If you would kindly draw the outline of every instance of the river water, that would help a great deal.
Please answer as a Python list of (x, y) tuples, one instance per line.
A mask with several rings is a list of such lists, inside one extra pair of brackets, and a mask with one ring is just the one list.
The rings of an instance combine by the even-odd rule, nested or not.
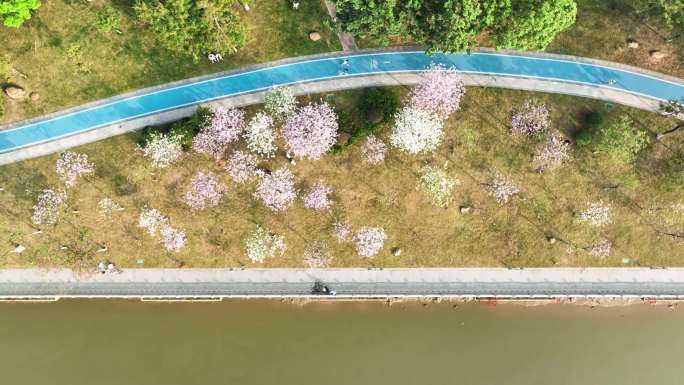
[(259, 301), (238, 301), (218, 303), (143, 303), (132, 301), (63, 301), (47, 304), (0, 304), (0, 385), (66, 385), (237, 384), (241, 385), (364, 384), (383, 385), (387, 384), (548, 385), (581, 384), (660, 385), (684, 383), (684, 309), (644, 306), (591, 309), (587, 307), (554, 305), (537, 307), (502, 305), (494, 307), (478, 304), (429, 304), (395, 304), (389, 307), (379, 303), (317, 303), (300, 306), (287, 303)]

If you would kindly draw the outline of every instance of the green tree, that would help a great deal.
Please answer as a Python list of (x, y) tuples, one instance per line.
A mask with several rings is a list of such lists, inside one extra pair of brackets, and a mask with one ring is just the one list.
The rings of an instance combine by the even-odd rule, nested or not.
[(40, 0), (0, 0), (0, 19), (6, 27), (18, 27), (22, 25), (24, 21), (31, 19), (31, 11), (38, 9), (41, 5)]
[(622, 116), (621, 118), (597, 132), (591, 140), (591, 142), (596, 150), (603, 152), (611, 156), (615, 160), (627, 163), (633, 162), (637, 154), (649, 144), (650, 140), (646, 133), (634, 126), (633, 120), (626, 116)]
[(516, 49), (526, 49), (543, 50), (551, 43), (557, 33), (573, 25), (576, 17), (577, 7), (574, 0), (519, 0), (511, 14), (500, 23), (494, 25), (492, 32), (492, 38), (497, 48)]
[(388, 38), (400, 36), (411, 35), (415, 33), (415, 13), (420, 7), (421, 0), (336, 0), (337, 16), (343, 23), (344, 29), (361, 37), (370, 37), (378, 39), (381, 43), (388, 44)]
[(574, 23), (577, 9), (574, 0), (410, 0), (406, 1), (394, 0), (336, 0), (338, 15), (344, 29), (354, 34), (373, 37), (385, 42), (392, 36), (407, 36), (420, 43), (427, 44), (429, 51), (458, 52), (467, 51), (475, 47), (483, 35), (488, 35), (497, 48), (535, 49), (544, 49), (552, 40), (556, 34)]
[(205, 54), (213, 52), (222, 53), (229, 53), (238, 48), (242, 47), (246, 42), (246, 29), (235, 12), (235, 7), (239, 4), (239, 0), (136, 0), (134, 7), (137, 17), (142, 21), (148, 24), (155, 33), (159, 41), (171, 50), (190, 55), (196, 61)]

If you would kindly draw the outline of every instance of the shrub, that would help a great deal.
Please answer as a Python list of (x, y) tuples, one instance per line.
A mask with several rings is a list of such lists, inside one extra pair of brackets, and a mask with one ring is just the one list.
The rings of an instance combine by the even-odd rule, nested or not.
[(204, 1), (184, 0), (136, 0), (133, 7), (136, 15), (140, 20), (149, 25), (159, 41), (170, 50), (189, 55), (196, 61), (206, 53), (230, 53), (246, 44), (246, 29), (235, 13), (235, 8), (240, 5), (238, 0), (208, 0)]
[(650, 140), (646, 133), (635, 127), (633, 122), (628, 116), (622, 116), (621, 118), (597, 132), (591, 139), (591, 142), (598, 151), (606, 153), (612, 158), (618, 161), (629, 163), (633, 162), (637, 154), (649, 144)]
[(2, 0), (0, 3), (0, 19), (6, 27), (18, 27), (31, 18), (31, 11), (37, 10), (41, 6), (41, 2), (38, 0), (10, 0), (12, 1)]
[(602, 126), (604, 121), (604, 117), (602, 113), (597, 111), (593, 111), (586, 113), (584, 116), (584, 120), (585, 124), (592, 128), (596, 129), (601, 127)]
[[(366, 118), (374, 111), (379, 112), (383, 117), (385, 119), (392, 116), (397, 111), (399, 104), (393, 92), (386, 88), (374, 87), (372, 88), (368, 88), (363, 91), (360, 102), (360, 108)], [(342, 117), (340, 117), (340, 121), (342, 121)]]
[(95, 26), (100, 32), (107, 33), (120, 28), (121, 15), (116, 9), (110, 6), (107, 6), (96, 12), (96, 17)]
[(577, 145), (584, 146), (589, 145), (591, 142), (591, 134), (589, 131), (585, 130), (579, 130), (575, 135), (575, 141)]

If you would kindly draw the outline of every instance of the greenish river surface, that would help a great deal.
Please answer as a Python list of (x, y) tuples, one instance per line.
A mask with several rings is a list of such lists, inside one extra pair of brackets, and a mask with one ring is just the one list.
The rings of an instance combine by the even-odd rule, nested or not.
[(317, 303), (300, 306), (281, 302), (239, 301), (216, 303), (143, 303), (132, 301), (62, 301), (46, 304), (0, 304), (0, 385), (93, 385), (210, 384), (271, 385), (333, 384), (376, 385), (418, 384), (516, 385), (611, 384), (659, 385), (684, 384), (684, 309), (644, 306), (591, 309), (587, 307), (553, 305), (540, 307), (433, 304), (395, 304), (390, 307), (379, 303)]

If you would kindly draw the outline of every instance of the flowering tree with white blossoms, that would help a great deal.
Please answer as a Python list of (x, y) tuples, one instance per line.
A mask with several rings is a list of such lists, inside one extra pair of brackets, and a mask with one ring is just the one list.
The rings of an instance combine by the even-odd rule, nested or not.
[(335, 219), (332, 224), (332, 233), (338, 241), (339, 243), (343, 243), (349, 241), (352, 235), (352, 227), (348, 222)]
[(337, 116), (329, 104), (325, 103), (319, 104), (310, 104), (306, 106), (298, 108), (293, 114), (288, 117), (283, 125), (282, 130), (285, 141), (288, 148), (295, 156), (314, 160), (318, 159), (335, 144), (338, 127)]
[(315, 241), (306, 245), (304, 251), (304, 263), (307, 267), (312, 268), (323, 268), (328, 267), (332, 259), (332, 256), (330, 250), (327, 245), (323, 242), (319, 241)]
[(244, 183), (249, 181), (257, 175), (257, 164), (258, 160), (256, 156), (242, 151), (236, 150), (230, 157), (225, 165), (225, 169), (233, 181), (237, 183)]
[(185, 233), (170, 226), (168, 218), (166, 217), (157, 210), (152, 208), (146, 208), (141, 213), (138, 220), (138, 227), (143, 228), (147, 231), (150, 236), (157, 238), (168, 252), (178, 252), (184, 247), (186, 240)]
[(412, 107), (404, 107), (396, 116), (390, 139), (392, 145), (411, 154), (417, 154), (423, 152), (430, 152), (436, 149), (440, 142), (443, 134), (442, 129), (442, 122), (435, 114)]
[(494, 197), (497, 202), (503, 204), (507, 203), (513, 196), (521, 191), (514, 185), (510, 179), (502, 175), (497, 173), (488, 184), (486, 184), (489, 194)]
[(254, 194), (254, 197), (261, 200), (266, 206), (274, 212), (279, 212), (284, 210), (291, 205), (296, 197), (296, 192), (294, 184), (294, 174), (288, 169), (284, 167), (269, 174), (262, 174), (258, 187)]
[(138, 220), (138, 227), (146, 229), (150, 236), (156, 236), (159, 231), (164, 227), (168, 225), (169, 221), (159, 210), (151, 208), (145, 208), (141, 213)]
[(121, 206), (113, 200), (111, 198), (105, 197), (98, 202), (98, 210), (100, 215), (104, 218), (108, 218), (116, 211), (120, 211), (124, 209)]
[(459, 109), (460, 102), (465, 92), (465, 86), (458, 72), (453, 67), (448, 69), (440, 64), (431, 64), (421, 76), (419, 83), (411, 90), (410, 97), (410, 105), (421, 110), (433, 113), (442, 119), (446, 119), (450, 115)]
[(275, 130), (273, 127), (273, 119), (269, 116), (260, 112), (255, 115), (250, 121), (245, 130), (243, 137), (247, 144), (247, 148), (252, 152), (265, 157), (272, 157), (277, 150), (276, 139), (277, 135)]
[(33, 207), (33, 214), (31, 218), (33, 224), (37, 226), (46, 226), (53, 225), (58, 221), (60, 210), (65, 199), (64, 194), (55, 191), (51, 189), (44, 189), (38, 197), (37, 202)]
[(180, 137), (158, 133), (152, 133), (144, 148), (142, 149), (144, 156), (150, 158), (153, 167), (160, 168), (165, 168), (169, 166), (179, 159), (183, 153), (182, 144)]
[(447, 207), (453, 198), (453, 189), (459, 182), (453, 178), (449, 177), (445, 170), (428, 166), (424, 166), (420, 171), (420, 176), (417, 188), (427, 194), (435, 206), (442, 207)]
[(191, 182), (191, 189), (184, 195), (184, 202), (191, 208), (195, 210), (201, 210), (218, 204), (220, 200), (227, 190), (226, 186), (220, 183), (216, 175), (210, 172), (205, 173), (205, 172), (200, 171), (196, 173)]
[(363, 227), (354, 237), (357, 252), (361, 257), (372, 258), (381, 250), (387, 237), (385, 233), (384, 229), (376, 227)]
[(238, 139), (245, 127), (244, 111), (233, 108), (227, 109), (222, 107), (212, 108), (208, 122), (193, 139), (193, 149), (198, 152), (208, 154), (219, 160), (223, 156), (228, 144)]
[(366, 139), (360, 149), (362, 154), (365, 158), (366, 162), (372, 165), (378, 165), (383, 163), (386, 155), (387, 150), (387, 146), (379, 139), (375, 136), (371, 134)]
[(545, 143), (535, 155), (533, 161), (537, 166), (537, 170), (540, 172), (557, 168), (570, 158), (570, 144), (559, 135), (555, 134), (551, 134)]
[(588, 247), (587, 252), (592, 256), (601, 258), (605, 258), (609, 256), (612, 248), (612, 242), (607, 239), (602, 239), (597, 243)]
[(323, 181), (319, 181), (311, 187), (302, 198), (303, 200), (304, 207), (311, 209), (318, 210), (325, 210), (332, 206), (333, 202), (329, 197), (330, 194), (332, 194), (332, 189), (325, 185)]
[(56, 172), (60, 179), (65, 185), (68, 188), (74, 187), (79, 177), (85, 175), (90, 174), (94, 172), (94, 167), (93, 163), (89, 162), (87, 154), (80, 154), (68, 151), (60, 154), (60, 155), (56, 163)]
[(610, 206), (606, 205), (601, 201), (589, 204), (588, 208), (579, 215), (578, 222), (583, 223), (587, 223), (592, 226), (596, 227), (600, 227), (605, 225), (611, 223)]
[(284, 236), (278, 235), (264, 229), (260, 226), (257, 226), (257, 228), (245, 241), (245, 252), (252, 263), (261, 263), (265, 261), (265, 259), (283, 255), (286, 249), (285, 238)]
[(295, 97), (289, 88), (277, 87), (270, 90), (265, 94), (264, 99), (265, 108), (269, 115), (276, 119), (281, 120), (293, 113), (297, 104)]
[(546, 106), (542, 104), (536, 104), (530, 100), (526, 100), (521, 107), (521, 108), (514, 113), (511, 119), (511, 132), (515, 135), (535, 136), (544, 133), (549, 127), (550, 123), (549, 112)]

